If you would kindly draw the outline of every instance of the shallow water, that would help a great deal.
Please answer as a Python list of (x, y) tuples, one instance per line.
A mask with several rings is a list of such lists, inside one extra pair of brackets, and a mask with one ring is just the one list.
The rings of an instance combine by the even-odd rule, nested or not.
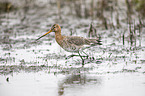
[[(0, 77), (1, 79), (0, 84), (1, 96), (26, 96), (47, 96), (45, 95), (54, 96), (80, 96), (89, 96), (87, 95), (96, 96), (117, 96), (135, 96), (139, 95), (140, 96), (144, 96), (145, 82), (145, 78), (144, 74), (136, 73), (126, 73), (108, 74), (88, 74), (84, 73), (78, 74), (68, 74), (70, 75), (57, 74), (47, 73), (47, 71), (35, 72), (31, 72), (29, 73), (21, 71), (20, 73), (14, 73), (13, 75), (1, 76)], [(9, 81), (4, 80), (8, 77), (9, 77)]]
[[(62, 17), (61, 21), (57, 15), (57, 7), (50, 4), (47, 0), (40, 3), (41, 0), (35, 2), (37, 6), (30, 6), (27, 11), (25, 8), (21, 8), (18, 10), (14, 10), (8, 13), (1, 13), (0, 16), (0, 68), (0, 96), (33, 96), (31, 95), (40, 96), (40, 95), (44, 96), (48, 95), (53, 96), (87, 96), (89, 95), (94, 96), (98, 95), (99, 96), (138, 96), (145, 96), (144, 88), (145, 90), (145, 43), (145, 29), (143, 26), (141, 36), (139, 36), (137, 31), (136, 43), (130, 44), (129, 36), (128, 35), (127, 24), (123, 22), (122, 28), (118, 29), (111, 29), (111, 28), (107, 30), (102, 27), (99, 20), (93, 20), (93, 24), (97, 30), (97, 33), (101, 35), (101, 38), (103, 45), (91, 47), (91, 48), (84, 50), (89, 56), (89, 58), (86, 58), (84, 68), (81, 64), (81, 59), (78, 57), (74, 57), (70, 59), (64, 59), (68, 56), (72, 54), (63, 50), (56, 42), (54, 38), (54, 33), (50, 34), (36, 42), (34, 42), (36, 39), (50, 29), (53, 24), (56, 23), (60, 24), (62, 28), (62, 34), (65, 35), (81, 36), (89, 38), (95, 38), (88, 36), (90, 25), (92, 21), (90, 18), (79, 18), (75, 16), (70, 15), (69, 10), (64, 7), (61, 9), (66, 11), (62, 11)], [(126, 39), (123, 46), (122, 33), (123, 31)], [(21, 2), (19, 6), (25, 2)], [(45, 3), (47, 3), (47, 7)]]

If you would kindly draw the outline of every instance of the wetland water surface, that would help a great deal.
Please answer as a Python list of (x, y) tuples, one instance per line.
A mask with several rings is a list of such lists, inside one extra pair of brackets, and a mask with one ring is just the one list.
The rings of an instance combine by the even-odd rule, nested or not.
[[(56, 42), (54, 37), (54, 33), (49, 34), (38, 41), (34, 43), (35, 39), (36, 39), (50, 29), (52, 24), (56, 23), (60, 24), (62, 28), (62, 34), (65, 35), (81, 36), (89, 38), (96, 38), (94, 37), (89, 37), (88, 34), (92, 20), (89, 18), (79, 18), (75, 16), (70, 15), (68, 6), (62, 8), (61, 10), (66, 10), (61, 13), (62, 16), (60, 21), (57, 15), (58, 11), (55, 2), (51, 2), (43, 0), (36, 0), (35, 4), (32, 6), (22, 8), (8, 12), (1, 12), (0, 17), (0, 83), (0, 96), (89, 96), (87, 95), (94, 96), (145, 96), (145, 33), (145, 29), (143, 26), (141, 36), (137, 29), (135, 42), (131, 45), (130, 43), (128, 27), (127, 23), (123, 22), (124, 18), (123, 16), (120, 16), (120, 21), (123, 27), (117, 29), (111, 28), (107, 29), (103, 28), (98, 19), (93, 19), (93, 25), (96, 29), (97, 33), (101, 36), (101, 38), (103, 45), (97, 46), (92, 47), (84, 50), (89, 56), (88, 58), (85, 58), (85, 63), (84, 67), (81, 67), (81, 60), (79, 57), (75, 57), (68, 59), (64, 59), (68, 56), (72, 54), (63, 50)], [(20, 6), (18, 2), (12, 2), (12, 3)], [(125, 41), (122, 40), (122, 34), (124, 34)], [(46, 7), (45, 2), (47, 5)], [(54, 4), (55, 6), (51, 5)]]
[[(145, 78), (143, 74), (135, 73), (131, 73), (107, 74), (100, 75), (98, 74), (83, 74), (85, 73), (80, 74), (66, 75), (59, 74), (55, 75), (51, 73), (48, 73), (44, 71), (40, 71), (42, 72), (32, 72), (28, 73), (26, 72), (14, 73), (12, 77), (12, 75), (5, 76), (1, 76), (0, 87), (1, 92), (1, 96), (41, 96), (62, 96), (62, 94), (65, 96), (89, 96), (87, 95), (94, 96), (140, 96), (144, 96), (144, 90)], [(6, 77), (9, 77), (9, 82), (5, 81)]]

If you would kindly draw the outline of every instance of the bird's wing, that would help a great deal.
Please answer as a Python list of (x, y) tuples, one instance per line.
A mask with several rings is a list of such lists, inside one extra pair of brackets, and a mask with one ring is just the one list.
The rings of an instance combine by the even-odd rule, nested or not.
[(90, 44), (89, 40), (86, 39), (86, 38), (75, 36), (67, 36), (69, 37), (65, 37), (67, 38), (65, 39), (68, 43), (73, 44), (78, 46), (89, 45)]

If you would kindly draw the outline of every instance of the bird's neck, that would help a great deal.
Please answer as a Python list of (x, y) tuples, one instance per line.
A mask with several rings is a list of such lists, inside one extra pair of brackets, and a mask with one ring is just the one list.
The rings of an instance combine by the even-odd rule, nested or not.
[(63, 36), (62, 36), (60, 31), (56, 32), (55, 33), (55, 38), (58, 44), (60, 45), (62, 40), (63, 40)]

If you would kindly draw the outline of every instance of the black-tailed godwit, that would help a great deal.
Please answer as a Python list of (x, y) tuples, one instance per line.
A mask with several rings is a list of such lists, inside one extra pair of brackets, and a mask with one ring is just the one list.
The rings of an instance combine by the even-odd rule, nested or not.
[(55, 32), (55, 39), (58, 44), (65, 50), (69, 52), (73, 52), (78, 53), (82, 60), (82, 65), (84, 65), (84, 60), (82, 56), (80, 54), (80, 50), (81, 50), (86, 47), (83, 45), (102, 45), (100, 40), (98, 39), (88, 39), (83, 37), (75, 36), (65, 36), (61, 35), (61, 28), (58, 24), (54, 24), (49, 31), (37, 39), (36, 40), (36, 41), (43, 37), (52, 32)]

